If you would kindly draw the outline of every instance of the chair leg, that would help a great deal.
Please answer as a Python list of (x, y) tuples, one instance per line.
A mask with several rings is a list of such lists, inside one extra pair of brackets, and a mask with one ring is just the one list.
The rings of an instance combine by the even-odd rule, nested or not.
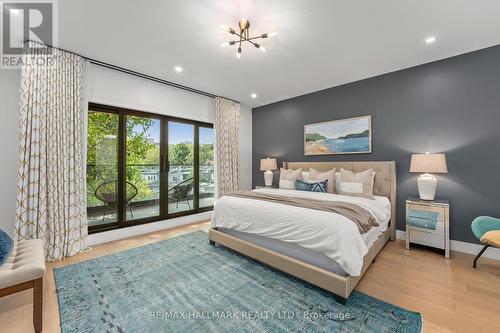
[(191, 210), (191, 206), (189, 200), (187, 200), (188, 205), (189, 209), (190, 210)]
[(42, 322), (43, 314), (42, 310), (43, 306), (43, 278), (40, 278), (33, 281), (33, 322), (35, 333), (38, 333), (42, 332)]
[(488, 247), (489, 247), (489, 245), (485, 245), (483, 248), (474, 259), (473, 262), (473, 268), (476, 268), (476, 263), (477, 261)]

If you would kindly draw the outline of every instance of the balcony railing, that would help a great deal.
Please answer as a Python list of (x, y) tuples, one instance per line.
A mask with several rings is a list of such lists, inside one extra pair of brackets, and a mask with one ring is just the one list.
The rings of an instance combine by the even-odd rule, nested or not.
[[(127, 164), (127, 180), (134, 185), (138, 189), (138, 193), (130, 202), (131, 212), (127, 211), (127, 214), (133, 214), (134, 218), (144, 216), (144, 217), (158, 215), (159, 211), (160, 185), (160, 164)], [(116, 218), (115, 212), (106, 212), (106, 205), (95, 196), (95, 190), (100, 184), (117, 179), (117, 165), (103, 164), (95, 164), (93, 165), (87, 165), (87, 211), (90, 223), (94, 220), (98, 224), (105, 220)], [(201, 164), (199, 171), (199, 207), (207, 207), (213, 205), (214, 189), (214, 164)], [(194, 176), (194, 164), (171, 165), (169, 169), (168, 178), (168, 185), (169, 189), (186, 180)], [(189, 206), (193, 207), (194, 194), (192, 190), (187, 198), (186, 202), (181, 203), (180, 208), (178, 203), (170, 203), (168, 208), (169, 212), (188, 210)], [(190, 201), (189, 205), (185, 204)]]

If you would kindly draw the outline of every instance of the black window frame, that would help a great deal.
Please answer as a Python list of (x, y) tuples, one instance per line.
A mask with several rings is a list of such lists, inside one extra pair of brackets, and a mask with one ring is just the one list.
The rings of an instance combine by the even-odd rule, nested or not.
[[(200, 127), (214, 129), (213, 123), (204, 122), (183, 118), (142, 111), (90, 102), (88, 107), (89, 112), (102, 112), (106, 113), (117, 114), (119, 118), (118, 139), (118, 189), (117, 198), (118, 202), (117, 217), (117, 221), (100, 225), (89, 226), (88, 229), (89, 234), (118, 229), (149, 223), (167, 220), (184, 216), (192, 215), (213, 210), (213, 205), (199, 208), (199, 172), (200, 168), (199, 161), (199, 131)], [(126, 122), (127, 116), (147, 117), (160, 120), (160, 211), (159, 215), (143, 218), (130, 220), (126, 220), (125, 204), (122, 199), (125, 191), (126, 165)], [(194, 181), (194, 207), (190, 210), (173, 213), (168, 212), (168, 171), (169, 166), (168, 159), (168, 125), (169, 121), (193, 125), (194, 129), (193, 173)]]

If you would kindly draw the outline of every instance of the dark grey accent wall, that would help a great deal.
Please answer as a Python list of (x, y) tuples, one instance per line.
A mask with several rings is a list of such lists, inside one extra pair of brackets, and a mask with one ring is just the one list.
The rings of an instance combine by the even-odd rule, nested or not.
[[(407, 196), (417, 196), (416, 174), (409, 174), (410, 155), (415, 152), (442, 152), (447, 154), (449, 173), (438, 177), (437, 198), (449, 199), (451, 206), (451, 238), (459, 241), (477, 242), (470, 230), (470, 221), (480, 215), (500, 216), (500, 45), (490, 48), (316, 92), (253, 109), (253, 185), (262, 185), (264, 175), (259, 169), (259, 159), (268, 156), (277, 157), (279, 165), (284, 161), (320, 161), (395, 160), (397, 164), (398, 188), (398, 215), (397, 228), (404, 231), (404, 201)], [(320, 156), (305, 156), (303, 145), (303, 128), (305, 124), (372, 114), (372, 137), (373, 149), (371, 154)], [(273, 179), (278, 180), (278, 172)]]

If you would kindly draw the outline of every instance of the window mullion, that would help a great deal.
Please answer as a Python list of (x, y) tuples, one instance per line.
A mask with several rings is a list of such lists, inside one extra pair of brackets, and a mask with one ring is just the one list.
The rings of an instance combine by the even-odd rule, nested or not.
[(194, 146), (193, 151), (194, 157), (193, 155), (194, 167), (194, 183), (195, 181), (194, 188), (194, 210), (197, 211), (199, 210), (199, 169), (200, 171), (199, 164), (199, 126), (198, 124), (194, 124)]
[(117, 210), (117, 220), (118, 224), (123, 224), (125, 221), (125, 207), (126, 189), (125, 185), (126, 171), (126, 115), (120, 112), (119, 114), (118, 149), (118, 180), (117, 203), (118, 201)]

